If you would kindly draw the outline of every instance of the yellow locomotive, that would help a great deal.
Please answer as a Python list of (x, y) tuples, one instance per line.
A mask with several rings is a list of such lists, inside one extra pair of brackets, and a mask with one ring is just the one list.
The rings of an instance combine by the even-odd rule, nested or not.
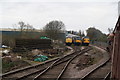
[(80, 36), (71, 34), (68, 34), (66, 37), (66, 42), (65, 40), (66, 45), (71, 46), (73, 44), (76, 46), (83, 45), (84, 46), (88, 46), (90, 42), (90, 41), (89, 37), (85, 36), (81, 38)]
[(74, 38), (73, 36), (73, 44), (77, 46), (81, 45), (82, 44), (82, 40), (79, 36), (75, 36)]
[(72, 46), (72, 38), (70, 37), (66, 37), (66, 42), (65, 40), (66, 45), (70, 46), (71, 44)]
[(86, 36), (82, 38), (82, 45), (84, 46), (88, 46), (90, 42), (90, 41), (89, 37)]
[(69, 33), (67, 37), (66, 35), (66, 42), (65, 40), (66, 45), (71, 46), (69, 45), (75, 44), (73, 45), (78, 46), (82, 44), (82, 39), (80, 38), (81, 37), (76, 35), (70, 34)]

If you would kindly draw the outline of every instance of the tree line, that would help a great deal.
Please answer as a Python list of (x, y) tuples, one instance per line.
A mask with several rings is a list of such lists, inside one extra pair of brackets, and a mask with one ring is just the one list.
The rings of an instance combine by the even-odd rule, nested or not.
[[(34, 37), (39, 35), (38, 34), (40, 35), (38, 36), (45, 36), (53, 40), (57, 40), (61, 38), (63, 38), (58, 35), (61, 33), (66, 33), (65, 26), (65, 24), (61, 21), (60, 21), (55, 20), (51, 21), (44, 26), (42, 30), (39, 31), (43, 33), (41, 35), (40, 33), (33, 34), (34, 33), (30, 34), (30, 32), (36, 32), (36, 29), (31, 25), (27, 23), (26, 25), (26, 23), (22, 21), (18, 22), (18, 23), (17, 25), (20, 32), (20, 36), (15, 36), (14, 38), (18, 37), (21, 38), (29, 38), (33, 37), (36, 38)], [(87, 29), (86, 32), (86, 36), (84, 32), (85, 31), (79, 30), (78, 32), (76, 31), (71, 30), (73, 31), (67, 31), (67, 32), (72, 34), (82, 36), (80, 37), (87, 36), (88, 36), (92, 42), (97, 41), (106, 42), (107, 40), (107, 35), (103, 33), (99, 30), (94, 27), (91, 27)], [(6, 42), (8, 43), (6, 44), (12, 43), (10, 44), (14, 44), (11, 42), (7, 42), (8, 41), (13, 41), (8, 38), (6, 38), (6, 36), (8, 37), (10, 36), (4, 35), (3, 42)], [(112, 29), (110, 28), (108, 28), (109, 33), (113, 32), (112, 31)], [(7, 39), (9, 40), (4, 40)]]
[(44, 26), (43, 29), (39, 30), (40, 31), (37, 30), (31, 25), (27, 23), (27, 25), (25, 22), (21, 21), (16, 24), (16, 28), (13, 30), (16, 30), (20, 32), (20, 34), (18, 35), (11, 35), (13, 36), (2, 34), (2, 42), (1, 43), (6, 45), (9, 46), (14, 47), (15, 43), (15, 39), (18, 38), (24, 38), (24, 39), (28, 38), (26, 39), (30, 38), (34, 38), (37, 39), (35, 38), (39, 39), (41, 36), (45, 36), (53, 40), (57, 40), (64, 37), (58, 35), (61, 33), (65, 33), (65, 26), (63, 22), (61, 21), (53, 20), (55, 21), (51, 21)]
[(93, 43), (95, 41), (103, 42), (107, 42), (107, 35), (103, 33), (99, 30), (93, 27), (91, 27), (86, 30), (87, 34), (87, 35)]

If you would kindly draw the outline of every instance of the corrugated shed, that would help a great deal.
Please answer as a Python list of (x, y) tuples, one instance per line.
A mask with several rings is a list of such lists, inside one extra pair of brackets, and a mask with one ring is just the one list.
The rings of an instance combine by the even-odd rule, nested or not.
[(113, 33), (114, 33), (114, 40), (113, 45), (112, 58), (112, 75), (111, 76), (112, 78), (120, 80), (120, 16), (119, 18), (116, 25)]

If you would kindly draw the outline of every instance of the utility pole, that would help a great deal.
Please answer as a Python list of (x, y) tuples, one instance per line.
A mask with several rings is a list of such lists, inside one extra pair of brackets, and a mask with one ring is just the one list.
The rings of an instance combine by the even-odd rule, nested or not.
[(118, 16), (120, 16), (120, 0), (118, 3)]

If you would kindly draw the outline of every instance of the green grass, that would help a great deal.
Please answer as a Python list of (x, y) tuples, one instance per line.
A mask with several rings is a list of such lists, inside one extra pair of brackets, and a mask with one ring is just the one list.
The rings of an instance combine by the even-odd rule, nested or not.
[(7, 62), (3, 60), (2, 63), (2, 71), (3, 73), (16, 69), (26, 66), (31, 65), (26, 62), (21, 60), (13, 62), (11, 61), (12, 62)]

